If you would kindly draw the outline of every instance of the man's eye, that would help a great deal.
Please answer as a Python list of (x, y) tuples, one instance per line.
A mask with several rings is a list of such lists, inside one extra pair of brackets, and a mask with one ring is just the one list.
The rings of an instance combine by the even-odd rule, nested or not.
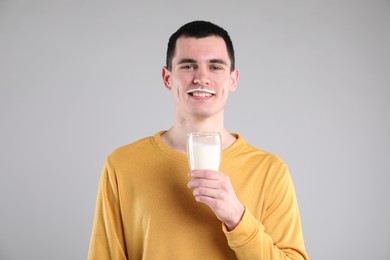
[(222, 70), (222, 67), (218, 66), (211, 66), (211, 68), (209, 69), (217, 71), (219, 70)]
[(185, 65), (181, 67), (181, 68), (185, 70), (189, 70), (194, 69), (194, 66), (192, 65)]

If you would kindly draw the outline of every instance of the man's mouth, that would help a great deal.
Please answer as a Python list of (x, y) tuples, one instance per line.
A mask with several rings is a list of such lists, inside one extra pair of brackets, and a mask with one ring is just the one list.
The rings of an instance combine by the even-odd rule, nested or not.
[(187, 95), (188, 94), (195, 97), (210, 97), (216, 94), (217, 93), (213, 90), (211, 90), (203, 88), (198, 88), (194, 89), (191, 89), (187, 91)]

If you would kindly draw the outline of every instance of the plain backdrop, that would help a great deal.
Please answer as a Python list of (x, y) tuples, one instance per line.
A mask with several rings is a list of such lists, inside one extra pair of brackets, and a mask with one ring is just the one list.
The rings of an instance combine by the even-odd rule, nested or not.
[(247, 141), (261, 149), (277, 154), (288, 164), (293, 178), (301, 212), (306, 248), (311, 259), (390, 260), (390, 254), (390, 101), (390, 0), (356, 0), (190, 1), (159, 1), (33, 0), (0, 0), (0, 260), (35, 259), (65, 260), (86, 259), (93, 218), (98, 181), (105, 158), (113, 149), (170, 127), (173, 120), (173, 101), (170, 93), (164, 89), (161, 78), (161, 69), (165, 62), (165, 52), (169, 36), (186, 22), (199, 19), (215, 22), (229, 31), (236, 49), (237, 65), (241, 72), (237, 93), (233, 93), (226, 108), (226, 124), (229, 131), (241, 133)]

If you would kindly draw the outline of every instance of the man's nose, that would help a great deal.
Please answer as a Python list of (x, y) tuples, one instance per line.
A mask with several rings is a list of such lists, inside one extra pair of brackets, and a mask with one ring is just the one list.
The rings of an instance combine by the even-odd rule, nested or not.
[(195, 74), (194, 76), (193, 83), (198, 85), (205, 86), (210, 84), (210, 80), (207, 71), (204, 69), (198, 69)]

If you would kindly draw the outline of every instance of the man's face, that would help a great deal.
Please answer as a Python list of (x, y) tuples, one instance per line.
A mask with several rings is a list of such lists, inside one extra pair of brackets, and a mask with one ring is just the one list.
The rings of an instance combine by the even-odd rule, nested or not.
[(212, 36), (204, 38), (189, 38), (181, 37), (177, 40), (176, 45), (175, 54), (172, 60), (172, 70), (170, 71), (163, 67), (163, 78), (165, 86), (172, 91), (176, 106), (176, 111), (180, 113), (184, 116), (193, 116), (201, 118), (205, 118), (219, 114), (223, 115), (223, 110), (230, 92), (235, 90), (238, 78), (238, 70), (230, 71), (230, 61), (224, 40), (219, 37)]

